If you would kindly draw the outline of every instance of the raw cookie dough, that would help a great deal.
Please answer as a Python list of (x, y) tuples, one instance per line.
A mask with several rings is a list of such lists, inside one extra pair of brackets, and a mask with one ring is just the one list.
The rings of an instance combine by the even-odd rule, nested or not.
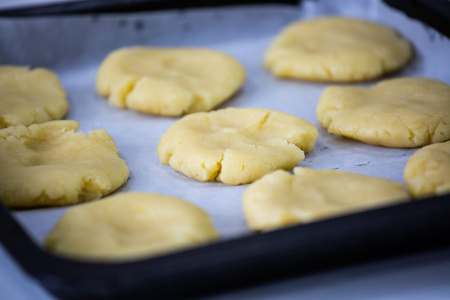
[(41, 68), (31, 70), (27, 67), (7, 66), (0, 66), (0, 129), (18, 125), (29, 125), (63, 118), (67, 112), (68, 108), (68, 102), (66, 99), (66, 93), (61, 84), (56, 74), (48, 70)]
[(250, 186), (243, 194), (243, 207), (248, 226), (254, 231), (273, 229), (298, 224), (311, 222), (317, 220), (396, 203), (408, 201), (408, 194), (404, 191), (401, 183), (389, 180), (336, 170), (317, 170), (295, 167), (293, 176), (288, 172), (279, 170), (265, 176)]
[(304, 159), (304, 153), (312, 150), (318, 135), (318, 131), (316, 127), (307, 121), (292, 115), (268, 109), (258, 108), (228, 108), (207, 113), (197, 113), (186, 116), (175, 123), (163, 134), (158, 146), (158, 154), (161, 162), (188, 176), (201, 181), (220, 181), (228, 185), (236, 185), (249, 183), (276, 169), (291, 169), (299, 162)]
[(48, 249), (58, 254), (77, 259), (104, 261), (114, 261), (140, 258), (157, 255), (218, 240), (219, 236), (213, 225), (211, 220), (207, 213), (198, 207), (186, 201), (172, 197), (155, 194), (135, 193), (126, 193), (108, 197), (104, 199), (72, 208), (67, 211), (52, 230), (45, 240), (45, 244)]
[(197, 48), (163, 48), (136, 47), (132, 48), (122, 48), (112, 52), (102, 63), (97, 76), (97, 92), (104, 97), (109, 97), (109, 101), (114, 105), (121, 108), (128, 108), (146, 113), (167, 116), (177, 116), (189, 113), (210, 110), (232, 96), (243, 84), (245, 77), (245, 70), (239, 62), (226, 54), (213, 50)]
[(450, 139), (450, 86), (438, 80), (425, 78), (398, 78), (400, 79), (385, 80), (370, 88), (331, 86), (322, 93), (317, 106), (317, 117), (319, 124), (332, 133), (361, 141), (366, 143), (388, 147), (403, 148), (412, 148), (445, 141)]
[(80, 125), (75, 121), (51, 121), (44, 123), (27, 126), (16, 126), (0, 130), (0, 198), (8, 207), (32, 207), (66, 205), (95, 199), (112, 192), (125, 183), (129, 175), (129, 171), (124, 160), (119, 158), (118, 151), (112, 139), (105, 130), (98, 130), (90, 131), (87, 135), (76, 131)]
[(350, 82), (374, 79), (385, 73), (394, 71), (405, 65), (411, 58), (413, 54), (412, 46), (393, 30), (382, 25), (363, 20), (340, 17), (325, 17), (317, 19), (297, 22), (288, 26), (279, 35), (266, 53), (264, 63), (266, 68), (270, 70), (275, 76), (279, 77), (323, 81), (331, 81)]
[(404, 170), (404, 177), (407, 189), (413, 197), (420, 198), (437, 195), (441, 195), (450, 193), (450, 141), (447, 142), (435, 144), (424, 147), (414, 153), (408, 161)]

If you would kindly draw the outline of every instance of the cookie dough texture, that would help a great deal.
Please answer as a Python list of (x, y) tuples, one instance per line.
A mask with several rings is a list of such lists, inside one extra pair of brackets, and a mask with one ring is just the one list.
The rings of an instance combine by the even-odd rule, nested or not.
[(388, 147), (403, 148), (412, 148), (446, 141), (450, 139), (450, 86), (438, 80), (425, 78), (398, 78), (400, 79), (385, 80), (370, 88), (332, 86), (324, 90), (317, 105), (317, 117), (319, 124), (332, 133), (361, 141), (366, 143)]
[(370, 80), (403, 67), (413, 56), (412, 46), (392, 29), (382, 25), (363, 20), (341, 17), (324, 17), (311, 20), (297, 22), (288, 26), (280, 33), (266, 53), (264, 63), (266, 68), (278, 77), (322, 81), (331, 81), (348, 82)]
[(161, 162), (190, 177), (202, 181), (220, 181), (228, 185), (236, 185), (249, 183), (276, 169), (291, 169), (299, 162), (304, 159), (304, 153), (312, 150), (318, 135), (318, 131), (316, 127), (307, 121), (292, 115), (268, 109), (258, 108), (228, 108), (207, 113), (198, 113), (185, 116), (170, 127), (161, 138), (158, 147), (158, 154)]
[(248, 225), (251, 229), (256, 231), (273, 229), (298, 224), (306, 223), (322, 219), (401, 202), (408, 201), (408, 195), (403, 189), (403, 184), (394, 181), (336, 170), (317, 170), (295, 167), (293, 175), (283, 170), (279, 170), (265, 176), (250, 186), (243, 194), (243, 208)]
[(429, 196), (441, 195), (450, 193), (450, 141), (447, 142), (435, 144), (423, 147), (415, 152), (408, 161), (404, 170), (404, 177), (407, 189), (414, 198), (421, 198)]
[(100, 95), (107, 97), (112, 104), (121, 108), (128, 108), (146, 113), (167, 116), (178, 116), (189, 113), (210, 110), (232, 96), (243, 84), (245, 77), (245, 71), (242, 65), (231, 57), (218, 51), (200, 48), (164, 48), (134, 47), (132, 48), (122, 48), (112, 52), (101, 64), (97, 77), (97, 90)]
[(0, 129), (18, 125), (27, 125), (46, 122), (52, 120), (57, 120), (63, 118), (67, 112), (68, 108), (68, 102), (66, 98), (66, 93), (61, 84), (56, 74), (46, 69), (40, 68), (31, 70), (27, 67), (11, 66), (5, 65), (0, 67)]
[(28, 127), (24, 126), (16, 126), (0, 130), (0, 198), (8, 207), (31, 207), (67, 205), (98, 198), (110, 193), (126, 182), (129, 174), (125, 161), (119, 158), (118, 151), (112, 139), (105, 130), (96, 130), (88, 132), (87, 135), (76, 131), (80, 125), (75, 121), (52, 121), (41, 124), (35, 124)]
[(141, 193), (124, 193), (69, 209), (62, 217), (46, 238), (45, 244), (48, 249), (58, 254), (77, 259), (103, 261), (116, 261), (134, 259), (157, 255), (218, 240), (219, 236), (213, 225), (211, 220), (207, 213), (198, 207), (186, 201), (172, 197), (155, 194)]

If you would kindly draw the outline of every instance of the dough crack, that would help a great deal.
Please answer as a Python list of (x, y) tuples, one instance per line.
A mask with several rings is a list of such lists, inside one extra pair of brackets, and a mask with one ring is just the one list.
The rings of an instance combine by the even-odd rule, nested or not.
[(266, 124), (267, 121), (270, 116), (271, 113), (269, 112), (267, 112), (262, 118), (260, 121), (260, 125), (262, 126)]
[(330, 68), (330, 67), (323, 63), (321, 65), (322, 68), (325, 72), (328, 78), (333, 79), (334, 79), (334, 75)]
[(187, 106), (183, 109), (182, 114), (187, 114), (191, 112), (196, 111), (195, 108), (196, 107), (203, 107), (205, 102), (205, 99), (195, 91), (193, 89), (185, 87), (182, 87), (191, 93), (193, 98)]
[[(34, 124), (27, 128), (20, 126), (12, 127), (3, 131), (7, 138), (6, 143), (0, 143), (0, 157), (5, 158), (0, 160), (0, 169), (10, 176), (0, 178), (0, 199), (4, 201), (7, 206), (16, 207), (28, 207), (62, 205), (72, 204), (97, 198), (116, 189), (124, 183), (128, 177), (129, 171), (124, 160), (119, 157), (118, 152), (111, 137), (103, 130), (90, 131), (86, 135), (81, 132), (73, 133), (80, 125), (74, 121), (54, 121), (41, 124)], [(13, 199), (9, 199), (10, 193), (17, 193)], [(92, 182), (86, 179), (92, 177)]]
[(36, 198), (36, 203), (37, 205), (41, 205), (46, 204), (50, 199), (54, 204), (62, 203), (65, 201), (64, 198), (64, 196), (53, 197), (49, 195), (48, 191), (45, 189), (41, 191), (41, 193)]
[(406, 187), (407, 189), (414, 198), (421, 198), (443, 194), (450, 192), (450, 141), (442, 143), (438, 143), (426, 146), (416, 151), (410, 158), (406, 164), (404, 170), (404, 176)]
[(6, 128), (12, 126), (23, 125), (27, 126), (38, 123), (42, 123), (62, 118), (67, 112), (69, 104), (66, 98), (66, 93), (61, 84), (57, 75), (49, 70), (41, 68), (31, 70), (27, 67), (11, 66), (0, 66), (0, 95), (2, 106), (0, 113), (0, 128)]
[[(187, 113), (210, 110), (226, 100), (240, 88), (245, 79), (245, 68), (233, 58), (220, 52), (208, 49), (178, 48), (133, 47), (119, 49), (110, 53), (100, 66), (97, 77), (97, 90), (100, 95), (107, 96), (112, 104), (122, 108), (128, 108), (146, 113), (167, 116), (180, 116)], [(105, 91), (108, 87), (116, 90), (110, 95)]]
[[(201, 181), (212, 181), (217, 180), (229, 185), (245, 184), (253, 181), (268, 172), (280, 168), (289, 169), (304, 158), (303, 147), (307, 152), (312, 149), (318, 134), (317, 128), (309, 122), (292, 115), (266, 109), (248, 108), (228, 108), (209, 113), (196, 113), (183, 118), (171, 126), (162, 137), (158, 145), (158, 153), (161, 162), (167, 164), (186, 175)], [(168, 164), (166, 158), (171, 156), (172, 149), (176, 149)], [(179, 139), (186, 139), (186, 143), (180, 144)], [(183, 162), (183, 166), (179, 166), (180, 162)]]
[(388, 66), (386, 59), (378, 54), (377, 52), (376, 54), (377, 56), (382, 70), (385, 72), (386, 72), (390, 71), (390, 67), (389, 69)]
[(435, 124), (434, 128), (430, 131), (429, 132), (429, 141), (431, 144), (431, 140), (438, 135), (438, 134), (442, 136), (443, 134), (443, 132), (437, 132), (438, 130), (438, 128), (445, 127), (447, 126), (447, 122), (443, 121)]
[[(214, 180), (219, 181), (220, 175), (221, 177), (222, 169), (222, 163), (224, 159), (224, 153), (221, 154), (221, 158), (217, 163), (217, 167), (218, 167), (217, 169), (216, 174), (217, 175), (213, 176)], [(226, 152), (229, 150), (227, 149), (225, 152)]]
[[(407, 148), (423, 146), (431, 143), (442, 142), (449, 139), (450, 135), (448, 129), (448, 117), (445, 113), (450, 107), (448, 99), (450, 89), (447, 84), (438, 80), (423, 78), (399, 78), (383, 81), (369, 88), (341, 87), (337, 86), (329, 87), (323, 91), (316, 108), (318, 123), (332, 133), (341, 135), (368, 143), (386, 147)], [(390, 60), (385, 61), (389, 67)]]
[(291, 142), (287, 139), (282, 139), (279, 141), (283, 141), (284, 142), (283, 144), (287, 145), (287, 147), (293, 146), (297, 148), (303, 152), (304, 152), (302, 148), (298, 145), (292, 142)]
[[(244, 193), (242, 197), (242, 204), (247, 223), (253, 231), (268, 230), (296, 224), (306, 223), (332, 216), (348, 213), (356, 210), (408, 201), (408, 196), (401, 183), (385, 179), (340, 171), (330, 170), (316, 170), (297, 167), (294, 171), (294, 175), (282, 170), (275, 171), (252, 184)], [(280, 198), (280, 191), (284, 192)]]
[(135, 87), (138, 82), (139, 81), (143, 79), (143, 77), (139, 77), (132, 80), (126, 81), (125, 81), (119, 86), (118, 90), (113, 93), (117, 94), (116, 101), (112, 100), (112, 102), (116, 104), (120, 107), (127, 107), (127, 101), (129, 94), (133, 91)]
[[(324, 17), (313, 20), (296, 22), (283, 29), (276, 38), (266, 53), (264, 61), (265, 66), (277, 77), (323, 81), (333, 81), (350, 82), (373, 79), (379, 77), (388, 71), (398, 69), (407, 63), (412, 54), (412, 48), (406, 40), (396, 35), (394, 30), (382, 25), (371, 22), (349, 18), (339, 17)], [(384, 62), (378, 61), (378, 57), (382, 58)]]
[[(414, 141), (416, 137), (416, 135), (414, 131), (408, 127), (406, 127), (408, 131), (409, 135), (409, 138), (408, 138), (411, 143), (415, 144)], [(429, 141), (429, 136), (428, 139)]]

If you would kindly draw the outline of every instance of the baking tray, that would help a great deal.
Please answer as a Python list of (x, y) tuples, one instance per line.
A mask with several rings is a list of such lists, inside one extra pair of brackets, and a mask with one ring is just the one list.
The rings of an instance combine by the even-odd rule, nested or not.
[[(229, 187), (219, 183), (203, 183), (192, 180), (159, 163), (155, 151), (160, 135), (178, 118), (165, 118), (145, 115), (112, 107), (95, 93), (95, 76), (98, 66), (107, 53), (119, 47), (140, 44), (160, 46), (202, 46), (218, 49), (233, 55), (245, 65), (248, 77), (241, 92), (220, 107), (266, 107), (296, 114), (317, 125), (314, 113), (315, 104), (321, 92), (329, 84), (276, 80), (261, 67), (262, 54), (282, 27), (299, 19), (331, 14), (337, 14), (367, 18), (393, 27), (415, 44), (416, 56), (413, 63), (401, 71), (390, 76), (428, 76), (450, 83), (448, 50), (450, 43), (443, 30), (439, 32), (421, 22), (409, 18), (381, 2), (325, 1), (305, 1), (293, 5), (245, 3), (237, 7), (236, 2), (219, 2), (220, 7), (187, 9), (186, 2), (173, 2), (169, 7), (146, 7), (144, 12), (120, 13), (104, 4), (75, 11), (64, 11), (68, 6), (44, 6), (19, 12), (7, 11), (0, 20), (0, 64), (22, 64), (49, 68), (58, 73), (69, 96), (70, 108), (66, 118), (79, 121), (82, 131), (104, 128), (110, 133), (131, 170), (129, 182), (117, 192), (136, 191), (160, 192), (188, 200), (208, 211), (223, 238), (219, 243), (158, 257), (131, 262), (107, 264), (85, 263), (69, 260), (47, 253), (41, 246), (45, 235), (67, 208), (50, 208), (10, 211), (0, 204), (0, 240), (19, 264), (53, 294), (63, 299), (108, 299), (130, 297), (137, 298), (186, 298), (267, 281), (296, 274), (303, 274), (344, 265), (443, 246), (450, 244), (450, 195), (427, 199), (259, 234), (252, 233), (246, 228), (240, 206), (240, 196), (247, 186)], [(415, 150), (390, 149), (368, 145), (331, 135), (319, 128), (319, 138), (315, 147), (299, 165), (314, 168), (334, 168), (401, 181), (404, 164)], [(132, 1), (113, 1), (121, 4)], [(33, 18), (19, 17), (32, 14)], [(367, 86), (373, 82), (357, 84)]]

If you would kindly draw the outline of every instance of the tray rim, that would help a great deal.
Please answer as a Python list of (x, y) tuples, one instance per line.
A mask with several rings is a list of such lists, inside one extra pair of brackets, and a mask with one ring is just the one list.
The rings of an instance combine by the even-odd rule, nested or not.
[[(167, 297), (194, 296), (260, 283), (292, 275), (300, 275), (341, 266), (358, 263), (450, 245), (449, 231), (450, 225), (450, 194), (439, 196), (351, 214), (315, 222), (227, 240), (162, 256), (126, 262), (110, 263), (83, 262), (56, 256), (39, 247), (29, 236), (4, 205), (0, 203), (0, 241), (24, 270), (36, 279), (54, 295), (68, 299), (84, 299), (92, 297), (99, 299), (108, 299), (120, 295), (132, 295), (137, 299), (149, 294)], [(243, 275), (254, 271), (259, 276), (235, 276), (237, 270)], [(200, 289), (208, 280), (211, 286)], [(179, 287), (175, 290), (171, 287), (175, 284)], [(381, 244), (390, 246), (380, 248)], [(280, 252), (285, 254), (280, 257)]]

